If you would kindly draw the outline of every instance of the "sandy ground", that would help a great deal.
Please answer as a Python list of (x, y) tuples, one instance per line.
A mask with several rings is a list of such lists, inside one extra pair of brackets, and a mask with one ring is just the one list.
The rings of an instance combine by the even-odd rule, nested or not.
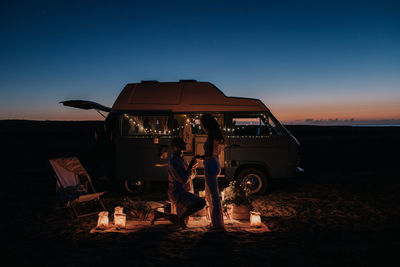
[[(135, 218), (128, 218), (125, 227), (121, 228), (117, 227), (111, 220), (107, 228), (100, 228), (95, 226), (90, 229), (90, 234), (106, 234), (113, 233), (128, 234), (132, 234), (139, 231), (158, 232), (169, 232), (172, 230), (176, 231), (180, 231), (184, 233), (192, 232), (203, 233), (209, 231), (207, 227), (210, 223), (210, 220), (203, 218), (195, 219), (197, 218), (190, 218), (187, 224), (187, 228), (181, 228), (177, 229), (175, 225), (170, 222), (166, 220), (161, 220), (157, 221), (152, 224), (150, 220), (146, 220)], [(260, 233), (270, 232), (270, 229), (266, 225), (262, 223), (257, 227), (251, 226), (249, 220), (237, 220), (229, 218), (225, 218), (224, 223), (225, 227), (224, 231), (229, 232), (237, 232)]]
[[(125, 234), (116, 233), (98, 234), (90, 234), (90, 230), (96, 226), (97, 220), (96, 216), (74, 220), (68, 210), (49, 207), (51, 198), (20, 203), (16, 203), (14, 217), (9, 228), (8, 256), (16, 262), (29, 265), (34, 262), (41, 264), (75, 266), (87, 263), (105, 265), (115, 261), (129, 264), (149, 266), (189, 263), (196, 266), (208, 264), (212, 257), (216, 257), (216, 264), (240, 266), (247, 264), (258, 266), (294, 265), (299, 266), (344, 265), (396, 266), (399, 243), (399, 209), (392, 203), (399, 203), (399, 183), (384, 185), (379, 184), (357, 185), (351, 184), (327, 184), (301, 183), (292, 181), (289, 185), (285, 185), (266, 196), (258, 197), (253, 205), (262, 211), (262, 219), (272, 232), (253, 233), (239, 229), (232, 229), (228, 225), (226, 233), (210, 233), (205, 230), (180, 230), (172, 226), (154, 230), (145, 227), (133, 233)], [(106, 206), (111, 209), (123, 201), (122, 196), (109, 193), (104, 198)]]
[[(399, 223), (399, 202), (400, 176), (396, 165), (392, 166), (395, 161), (384, 153), (392, 149), (399, 151), (398, 131), (378, 133), (349, 130), (344, 134), (341, 129), (329, 130), (329, 136), (324, 133), (329, 127), (318, 131), (308, 128), (297, 128), (297, 135), (301, 137), (305, 145), (304, 164), (309, 170), (307, 174), (298, 178), (275, 181), (269, 194), (257, 198), (252, 205), (262, 212), (262, 219), (271, 231), (259, 233), (237, 230), (224, 233), (212, 233), (205, 231), (180, 230), (173, 227), (165, 227), (160, 231), (142, 230), (127, 234), (114, 233), (90, 234), (97, 221), (96, 216), (79, 219), (73, 219), (68, 211), (56, 205), (55, 186), (51, 170), (44, 159), (64, 154), (78, 154), (84, 163), (89, 157), (91, 143), (82, 137), (91, 132), (98, 124), (83, 124), (67, 131), (62, 125), (40, 126), (25, 125), (31, 132), (27, 137), (9, 128), (0, 128), (4, 150), (2, 162), (4, 186), (2, 192), (3, 214), (2, 223), (3, 259), (6, 266), (36, 265), (51, 266), (93, 266), (100, 265), (163, 266), (168, 265), (217, 266), (339, 266), (397, 266), (400, 246)], [(123, 202), (124, 194), (109, 190), (108, 182), (95, 180), (96, 189), (109, 191), (104, 195), (104, 202), (109, 210)], [(160, 185), (148, 194), (134, 199), (158, 201), (166, 199), (165, 185)], [(354, 142), (354, 136), (359, 136), (362, 141), (349, 148), (347, 144)], [(372, 152), (366, 157), (363, 148), (364, 140)], [(324, 163), (322, 158), (328, 160), (337, 159), (334, 165)], [(349, 149), (340, 159), (339, 151)], [(332, 151), (337, 144), (346, 144)], [(329, 149), (324, 154), (321, 146)], [(39, 135), (34, 131), (41, 127)], [(80, 130), (80, 135), (72, 133)], [(352, 165), (347, 161), (354, 159)]]

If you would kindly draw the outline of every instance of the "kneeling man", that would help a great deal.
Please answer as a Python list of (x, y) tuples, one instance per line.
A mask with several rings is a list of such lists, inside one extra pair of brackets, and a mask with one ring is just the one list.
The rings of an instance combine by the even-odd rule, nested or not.
[[(176, 208), (176, 218), (171, 214), (166, 218), (185, 229), (186, 227), (186, 221), (189, 216), (204, 208), (206, 204), (205, 200), (194, 194), (193, 193), (193, 186), (192, 179), (195, 175), (195, 171), (197, 164), (197, 160), (195, 156), (189, 164), (183, 157), (183, 151), (186, 150), (186, 144), (182, 138), (177, 137), (172, 140), (171, 145), (174, 153), (168, 164), (168, 182), (169, 180), (168, 193), (169, 199)], [(162, 217), (167, 214), (162, 214), (159, 212), (155, 212), (155, 219)]]

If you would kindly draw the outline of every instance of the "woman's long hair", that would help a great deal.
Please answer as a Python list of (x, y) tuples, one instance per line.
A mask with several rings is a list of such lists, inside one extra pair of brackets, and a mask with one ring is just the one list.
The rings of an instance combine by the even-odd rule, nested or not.
[(214, 117), (212, 115), (208, 114), (204, 114), (201, 118), (201, 122), (203, 126), (207, 131), (209, 135), (213, 135), (214, 138), (222, 143), (225, 142), (225, 139), (223, 134), (218, 123)]

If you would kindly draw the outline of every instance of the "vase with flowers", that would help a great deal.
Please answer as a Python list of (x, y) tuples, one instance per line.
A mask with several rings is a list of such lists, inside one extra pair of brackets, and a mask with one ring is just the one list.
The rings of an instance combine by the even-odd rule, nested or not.
[(241, 220), (249, 220), (250, 216), (251, 204), (251, 196), (249, 191), (243, 186), (235, 181), (230, 182), (228, 187), (223, 190), (223, 197), (222, 204), (231, 210), (231, 215), (232, 219)]

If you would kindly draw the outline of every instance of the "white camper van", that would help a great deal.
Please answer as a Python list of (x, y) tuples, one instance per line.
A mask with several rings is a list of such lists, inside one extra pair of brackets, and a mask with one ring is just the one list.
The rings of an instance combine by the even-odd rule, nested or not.
[[(298, 166), (298, 158), (299, 142), (280, 123), (263, 103), (257, 99), (237, 97), (228, 97), (211, 83), (192, 80), (183, 80), (176, 82), (143, 81), (139, 83), (127, 84), (116, 100), (111, 109), (92, 102), (72, 100), (62, 102), (64, 105), (87, 109), (92, 108), (101, 111), (109, 112), (105, 122), (110, 144), (109, 170), (111, 178), (122, 183), (128, 192), (137, 193), (144, 189), (152, 181), (167, 181), (167, 164), (172, 154), (170, 147), (170, 142), (173, 137), (178, 136), (182, 137), (188, 145), (184, 156), (189, 159), (197, 154), (204, 154), (203, 145), (207, 137), (200, 125), (200, 118), (202, 114), (208, 113), (215, 116), (226, 136), (228, 146), (220, 156), (221, 173), (218, 179), (225, 180), (239, 180), (245, 184), (253, 194), (261, 194), (266, 191), (270, 179), (293, 176)], [(205, 176), (201, 161), (196, 176), (201, 179)]]

